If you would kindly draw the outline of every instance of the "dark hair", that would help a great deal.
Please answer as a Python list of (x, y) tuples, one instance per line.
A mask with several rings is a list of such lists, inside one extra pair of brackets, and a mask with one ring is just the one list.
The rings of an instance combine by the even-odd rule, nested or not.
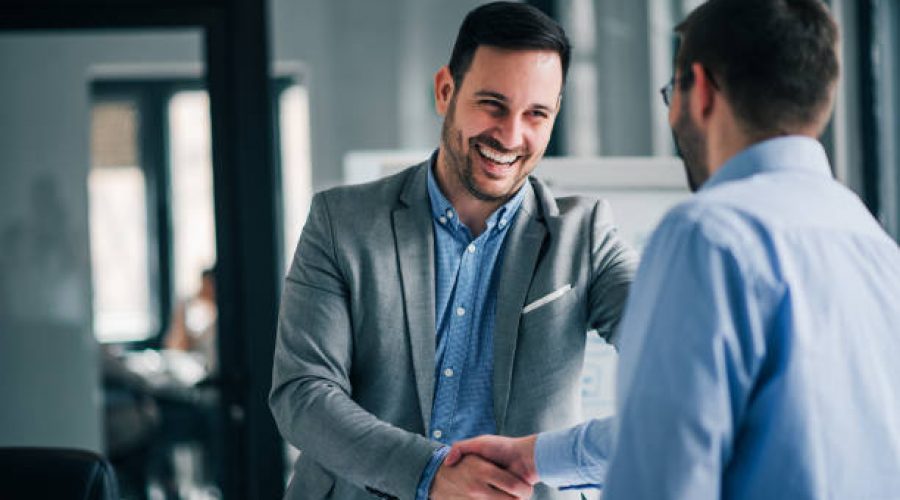
[[(690, 75), (692, 63), (700, 63), (712, 74), (715, 83), (726, 96), (739, 120), (754, 134), (786, 133), (797, 127), (823, 124), (824, 113), (830, 108), (832, 91), (839, 74), (839, 65), (837, 53), (838, 29), (822, 0), (710, 0), (691, 13), (675, 30), (682, 37), (675, 65), (682, 75)], [(692, 81), (689, 76), (680, 82), (683, 89), (689, 88)]]
[(448, 66), (456, 87), (459, 88), (479, 46), (483, 45), (512, 50), (552, 50), (558, 53), (561, 61), (563, 82), (565, 81), (570, 59), (570, 43), (563, 29), (558, 23), (536, 8), (524, 3), (498, 1), (479, 6), (468, 13), (459, 29)]

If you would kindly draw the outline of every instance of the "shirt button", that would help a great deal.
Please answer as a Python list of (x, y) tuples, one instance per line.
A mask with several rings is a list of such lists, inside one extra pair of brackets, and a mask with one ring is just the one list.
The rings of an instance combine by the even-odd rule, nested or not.
[(475, 253), (476, 249), (476, 246), (473, 244), (469, 244), (467, 248), (467, 251), (470, 253)]
[(432, 434), (432, 435), (435, 439), (439, 439), (441, 438), (443, 434), (441, 430), (434, 430)]
[(443, 216), (440, 216), (439, 218), (439, 222), (442, 224), (446, 224), (447, 220), (447, 218)]
[(443, 373), (444, 373), (445, 377), (451, 377), (454, 375), (454, 371), (450, 368), (446, 368), (448, 369), (445, 369)]
[(448, 209), (446, 212), (446, 216), (448, 219), (452, 219), (454, 217), (454, 213), (453, 211)]
[(456, 310), (456, 312), (457, 316), (461, 316), (465, 315), (465, 309), (462, 307), (458, 307)]

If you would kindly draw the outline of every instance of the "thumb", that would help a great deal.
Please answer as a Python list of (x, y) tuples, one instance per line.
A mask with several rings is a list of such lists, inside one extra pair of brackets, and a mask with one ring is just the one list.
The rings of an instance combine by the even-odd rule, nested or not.
[(462, 459), (463, 455), (462, 451), (456, 446), (453, 446), (445, 458), (444, 464), (448, 466), (452, 466), (459, 462)]
[(445, 460), (445, 464), (452, 466), (460, 461), (465, 455), (472, 454), (479, 454), (480, 447), (477, 438), (460, 441), (453, 445)]

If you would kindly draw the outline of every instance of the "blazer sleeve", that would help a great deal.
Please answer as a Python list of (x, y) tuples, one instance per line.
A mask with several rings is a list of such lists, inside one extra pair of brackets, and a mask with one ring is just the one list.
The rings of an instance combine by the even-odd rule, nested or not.
[(340, 268), (333, 228), (328, 209), (327, 192), (315, 196), (284, 285), (280, 309), (273, 372), (273, 384), (269, 400), (271, 410), (280, 431), (287, 441), (302, 451), (301, 460), (312, 460), (330, 473), (367, 490), (400, 498), (413, 498), (422, 472), (438, 445), (422, 436), (397, 428), (380, 420), (353, 401), (350, 374), (354, 348), (347, 285)]
[(607, 201), (600, 200), (595, 204), (591, 222), (591, 279), (589, 289), (588, 310), (588, 325), (608, 342), (618, 347), (618, 325), (623, 314), (629, 290), (637, 269), (638, 255), (619, 235), (613, 220), (612, 211)]

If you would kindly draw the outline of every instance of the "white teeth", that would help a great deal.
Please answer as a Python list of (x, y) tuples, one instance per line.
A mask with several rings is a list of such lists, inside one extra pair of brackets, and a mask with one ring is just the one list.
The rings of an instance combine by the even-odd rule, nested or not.
[(511, 164), (519, 157), (514, 154), (504, 154), (480, 144), (477, 147), (479, 152), (486, 158), (498, 164)]

